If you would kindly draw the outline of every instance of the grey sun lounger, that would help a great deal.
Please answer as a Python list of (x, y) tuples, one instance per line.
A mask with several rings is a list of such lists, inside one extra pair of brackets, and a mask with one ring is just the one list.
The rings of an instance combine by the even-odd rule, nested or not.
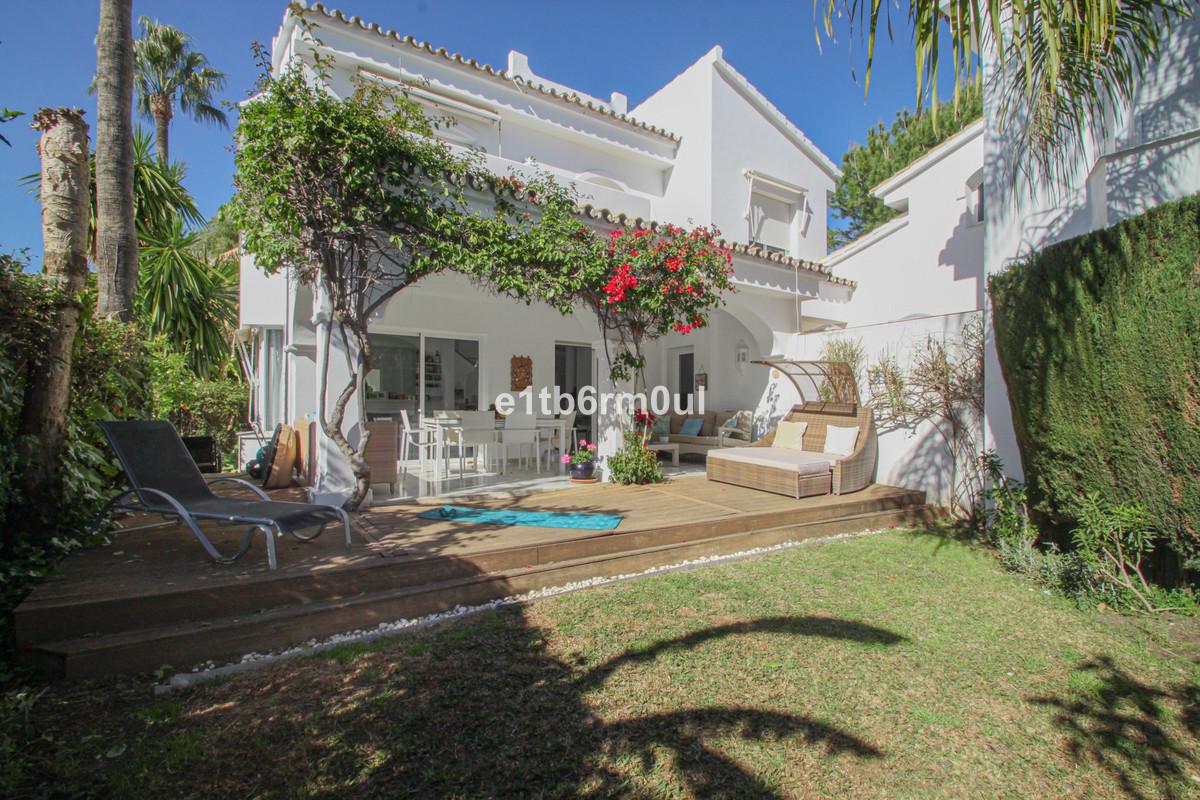
[[(97, 516), (93, 529), (97, 528), (112, 511), (141, 511), (176, 517), (189, 528), (212, 559), (221, 564), (230, 564), (248, 552), (256, 532), (264, 533), (270, 570), (277, 567), (275, 536), (287, 532), (302, 541), (312, 541), (331, 523), (341, 523), (348, 548), (351, 544), (351, 524), (346, 510), (332, 506), (272, 500), (262, 489), (242, 479), (226, 476), (205, 480), (173, 426), (167, 421), (143, 420), (139, 421), (104, 421), (96, 423), (113, 448), (131, 488), (108, 501)], [(199, 519), (249, 524), (238, 551), (231, 555), (222, 555), (196, 524)], [(216, 496), (209, 486), (219, 482), (235, 483), (255, 493), (256, 499)], [(312, 534), (300, 533), (316, 527)]]

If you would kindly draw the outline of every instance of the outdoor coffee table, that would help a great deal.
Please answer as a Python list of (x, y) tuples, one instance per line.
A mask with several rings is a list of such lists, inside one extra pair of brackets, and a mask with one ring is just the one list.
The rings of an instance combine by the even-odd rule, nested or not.
[(671, 454), (672, 466), (679, 466), (679, 445), (668, 443), (649, 443), (647, 446), (650, 451), (657, 452), (665, 452)]

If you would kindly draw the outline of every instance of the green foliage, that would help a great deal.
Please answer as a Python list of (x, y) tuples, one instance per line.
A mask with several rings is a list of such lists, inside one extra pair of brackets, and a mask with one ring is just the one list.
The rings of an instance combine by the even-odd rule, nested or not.
[(217, 260), (238, 246), (238, 230), (230, 209), (230, 203), (221, 205), (216, 212), (204, 225), (198, 232), (197, 245), (199, 254), (208, 260)]
[(242, 246), (268, 272), (289, 266), (300, 281), (319, 287), (331, 305), (329, 333), (358, 354), (346, 384), (319, 423), (355, 469), (357, 490), (349, 505), (358, 503), (369, 488), (369, 469), (360, 452), (342, 429), (346, 406), (363, 388), (372, 363), (367, 327), (372, 314), (398, 292), (426, 276), (449, 268), (461, 272), (512, 298), (547, 302), (565, 313), (571, 310), (599, 257), (600, 243), (574, 215), (574, 194), (543, 176), (526, 184), (513, 175), (504, 179), (486, 172), (475, 154), (459, 154), (433, 136), (436, 124), (403, 92), (364, 80), (349, 97), (337, 97), (325, 87), (324, 64), (318, 61), (316, 75), (294, 63), (262, 78), (256, 98), (239, 114), (233, 217), (242, 233)]
[[(856, 386), (859, 384), (866, 359), (866, 352), (861, 338), (847, 338), (840, 336), (829, 336), (822, 341), (821, 360), (836, 363), (844, 363), (848, 366)], [(839, 373), (834, 373), (818, 387), (821, 399), (827, 402), (853, 397), (854, 393)]]
[(610, 479), (614, 482), (625, 485), (658, 483), (663, 480), (662, 468), (655, 452), (648, 449), (645, 444), (643, 432), (639, 430), (625, 431), (622, 447), (607, 459), (607, 467)]
[(61, 485), (55, 502), (34, 505), (23, 498), (17, 479), (21, 470), (16, 437), (24, 396), (25, 375), (46, 366), (42, 357), (54, 332), (52, 311), (59, 299), (57, 288), (40, 274), (26, 273), (24, 260), (0, 254), (0, 682), (5, 677), (4, 654), (9, 644), (9, 613), (34, 583), (44, 577), (65, 554), (90, 542), (87, 529), (101, 503), (117, 491), (122, 479), (94, 422), (103, 419), (166, 418), (184, 433), (211, 433), (226, 451), (232, 448), (236, 429), (245, 422), (246, 387), (231, 379), (199, 380), (189, 367), (187, 357), (171, 349), (162, 337), (147, 343), (145, 332), (136, 325), (95, 318), (92, 292), (81, 299), (82, 313), (72, 361), (70, 407), (67, 436), (60, 469)]
[(231, 457), (236, 449), (236, 434), (247, 427), (247, 412), (248, 390), (244, 383), (229, 377), (220, 377), (212, 379), (197, 378), (190, 366), (188, 358), (173, 348), (167, 339), (160, 337), (148, 342), (149, 404), (152, 418), (169, 420), (182, 435), (212, 435), (228, 464), (236, 463)]
[(1200, 272), (1200, 196), (1158, 207), (1105, 230), (1052, 246), (990, 280), (997, 348), (1008, 389), (1032, 507), (1045, 527), (1070, 530), (1086, 511), (1084, 499), (1093, 494), (1112, 504), (1141, 504), (1179, 556), (1195, 555), (1200, 534), (1200, 424)]
[[(0, 107), (0, 124), (7, 122), (22, 116), (23, 112), (18, 111), (5, 107)], [(0, 135), (0, 141), (6, 145), (11, 147), (10, 141), (2, 135)]]
[(891, 126), (886, 128), (880, 123), (868, 131), (865, 144), (855, 145), (846, 151), (841, 162), (842, 175), (829, 202), (830, 209), (845, 225), (844, 229), (828, 228), (828, 244), (831, 249), (843, 246), (897, 216), (899, 212), (887, 206), (870, 192), (873, 188), (982, 116), (982, 91), (973, 86), (964, 91), (958, 106), (943, 109), (935, 125), (933, 117), (927, 114), (914, 114), (906, 109), (898, 112)]
[[(116, 485), (117, 473), (91, 421), (101, 418), (145, 416), (143, 363), (141, 359), (140, 336), (135, 327), (93, 317), (94, 303), (85, 298), (72, 366), (71, 405), (56, 501), (34, 505), (23, 496), (17, 478), (22, 467), (18, 459), (17, 432), (23, 402), (25, 378), (29, 371), (46, 368), (42, 356), (53, 333), (53, 310), (59, 301), (58, 289), (40, 274), (24, 273), (25, 261), (5, 255), (0, 257), (0, 663), (9, 644), (9, 612), (35, 582), (45, 575), (63, 555), (87, 542), (85, 529), (95, 511)], [(6, 668), (0, 666), (0, 679)]]
[(212, 376), (224, 371), (229, 361), (231, 333), (237, 322), (237, 282), (236, 263), (229, 261), (209, 262), (200, 252), (198, 233), (185, 233), (177, 215), (170, 224), (141, 234), (140, 271), (135, 309), (147, 332), (154, 336), (164, 335), (176, 350), (187, 354), (189, 368), (198, 375)]
[(1153, 551), (1155, 542), (1160, 535), (1154, 528), (1154, 522), (1139, 503), (1113, 503), (1092, 492), (1079, 503), (1079, 523), (1072, 533), (1073, 542), (1079, 556), (1120, 605), (1150, 612), (1162, 611), (1155, 603), (1155, 590), (1143, 576), (1143, 560)]
[[(722, 303), (723, 293), (732, 291), (732, 252), (719, 244), (719, 230), (702, 226), (689, 230), (668, 224), (653, 230), (613, 230), (609, 237), (607, 256), (595, 264), (582, 291), (582, 298), (596, 313), (604, 333), (611, 380), (630, 380), (636, 375), (644, 388), (642, 343), (672, 331), (686, 335), (706, 324), (708, 313)], [(619, 344), (616, 354), (607, 352), (609, 339), (615, 337)]]
[(591, 463), (596, 460), (596, 445), (593, 443), (589, 443), (584, 439), (580, 439), (570, 454), (564, 454), (561, 458), (562, 463), (572, 465)]
[(140, 113), (154, 119), (158, 133), (157, 148), (159, 161), (169, 162), (169, 128), (177, 108), (195, 120), (229, 127), (225, 113), (218, 108), (215, 95), (224, 87), (225, 74), (210, 66), (206, 56), (192, 49), (190, 37), (178, 29), (143, 16), (139, 19), (143, 35), (134, 42), (136, 101)]

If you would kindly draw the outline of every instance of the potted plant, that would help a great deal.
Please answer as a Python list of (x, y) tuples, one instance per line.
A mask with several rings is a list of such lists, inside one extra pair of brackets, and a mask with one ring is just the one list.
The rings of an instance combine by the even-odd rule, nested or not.
[(571, 454), (562, 454), (561, 463), (570, 465), (570, 479), (574, 482), (595, 482), (594, 476), (596, 453), (596, 447), (594, 443), (590, 444), (584, 439), (580, 439), (576, 448)]

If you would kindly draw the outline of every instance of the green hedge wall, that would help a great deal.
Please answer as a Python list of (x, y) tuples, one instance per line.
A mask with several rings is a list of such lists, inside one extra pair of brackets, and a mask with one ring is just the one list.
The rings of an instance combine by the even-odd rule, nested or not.
[(989, 281), (997, 348), (1009, 394), (1033, 509), (1052, 525), (1070, 525), (1079, 496), (1094, 490), (1115, 501), (1138, 501), (1159, 520), (1178, 554), (1190, 558), (1200, 549), (1200, 195), (1159, 207), (1107, 229), (1052, 246)]

